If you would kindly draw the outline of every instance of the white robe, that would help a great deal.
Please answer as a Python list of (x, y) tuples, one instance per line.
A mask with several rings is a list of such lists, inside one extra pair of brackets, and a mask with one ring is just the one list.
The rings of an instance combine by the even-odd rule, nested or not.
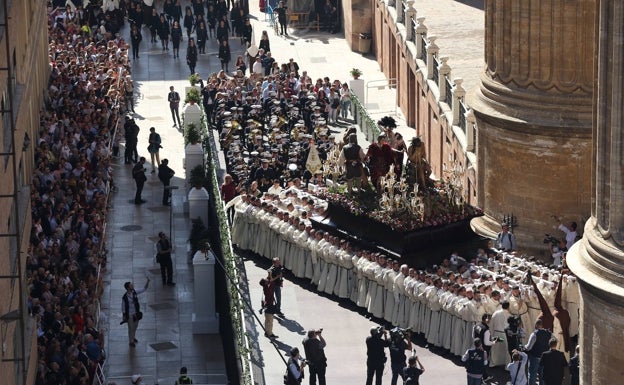
[(491, 350), (490, 367), (505, 365), (511, 361), (508, 352), (506, 335), (504, 330), (509, 326), (507, 320), (510, 316), (510, 313), (505, 310), (501, 309), (494, 312), (490, 321), (490, 331), (492, 338), (499, 338), (503, 340), (496, 343), (492, 346)]

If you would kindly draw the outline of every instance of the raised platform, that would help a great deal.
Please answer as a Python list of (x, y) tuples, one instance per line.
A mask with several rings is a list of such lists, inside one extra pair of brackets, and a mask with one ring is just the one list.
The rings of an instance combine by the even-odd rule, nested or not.
[[(389, 226), (365, 216), (356, 216), (341, 206), (329, 203), (326, 217), (312, 217), (312, 224), (314, 228), (323, 230), (347, 239), (359, 246), (384, 252), (394, 258), (418, 260), (425, 250), (449, 243), (459, 243), (473, 239), (475, 235), (470, 226), (470, 218), (444, 225), (427, 227), (407, 232), (401, 232), (394, 230)], [(422, 261), (424, 265), (429, 261)]]

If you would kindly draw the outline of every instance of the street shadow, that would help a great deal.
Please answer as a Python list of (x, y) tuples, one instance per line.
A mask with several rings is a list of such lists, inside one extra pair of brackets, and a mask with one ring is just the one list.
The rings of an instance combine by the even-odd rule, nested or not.
[(458, 2), (469, 6), (480, 10), (484, 10), (484, 0), (455, 0)]
[(279, 317), (275, 317), (278, 323), (284, 327), (288, 330), (292, 332), (294, 332), (300, 335), (305, 335), (306, 333), (305, 329), (302, 326), (299, 322), (293, 319), (289, 319), (285, 317), (281, 318)]

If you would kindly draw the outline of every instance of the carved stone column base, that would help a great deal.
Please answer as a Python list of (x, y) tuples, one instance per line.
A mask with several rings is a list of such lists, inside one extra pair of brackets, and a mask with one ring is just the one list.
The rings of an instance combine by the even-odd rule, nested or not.
[(567, 254), (567, 264), (579, 279), (582, 299), (580, 308), (581, 376), (580, 384), (591, 385), (608, 385), (619, 383), (624, 373), (624, 357), (621, 353), (621, 348), (624, 344), (624, 277), (622, 273), (624, 257), (624, 251), (608, 239), (604, 239), (595, 227), (595, 217), (587, 223), (583, 239), (575, 244)]

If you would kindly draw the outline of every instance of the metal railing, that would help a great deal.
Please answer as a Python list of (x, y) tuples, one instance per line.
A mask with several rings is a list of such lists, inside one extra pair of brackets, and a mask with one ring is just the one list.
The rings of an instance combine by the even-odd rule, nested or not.
[(414, 17), (411, 17), (409, 21), (409, 26), (407, 27), (411, 28), (411, 37), (410, 41), (414, 43), (418, 42), (417, 41), (417, 37), (416, 30), (417, 22)]
[(434, 63), (433, 64), (432, 78), (439, 87), (440, 82), (439, 81), (439, 64), (440, 66), (439, 59), (435, 56), (433, 56)]
[(426, 35), (425, 34), (421, 34), (420, 40), (421, 48), (421, 55), (420, 59), (423, 60), (426, 65), (427, 63), (427, 44), (428, 44)]
[(353, 91), (351, 91), (351, 112), (354, 119), (356, 123), (359, 127), (361, 131), (365, 134), (367, 141), (371, 142), (375, 141), (377, 137), (381, 132), (378, 127), (376, 123), (370, 116), (367, 111), (365, 107), (357, 97)]
[(450, 108), (454, 107), (452, 106), (453, 94), (453, 85), (448, 75), (444, 77), (445, 79), (445, 102)]
[(463, 101), (464, 100), (459, 100), (459, 127), (460, 127), (466, 136), (468, 134), (467, 130), (467, 126), (466, 117), (465, 115), (467, 111), (467, 108)]

